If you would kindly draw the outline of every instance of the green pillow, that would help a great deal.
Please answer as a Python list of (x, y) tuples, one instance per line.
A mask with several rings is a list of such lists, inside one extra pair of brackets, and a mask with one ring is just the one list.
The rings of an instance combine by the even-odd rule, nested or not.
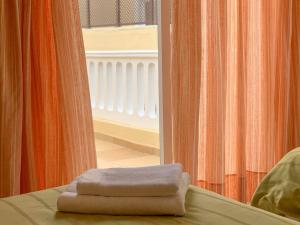
[(264, 178), (254, 194), (251, 203), (251, 205), (268, 211), (276, 214), (295, 219), (300, 221), (300, 148), (296, 148), (285, 155)]

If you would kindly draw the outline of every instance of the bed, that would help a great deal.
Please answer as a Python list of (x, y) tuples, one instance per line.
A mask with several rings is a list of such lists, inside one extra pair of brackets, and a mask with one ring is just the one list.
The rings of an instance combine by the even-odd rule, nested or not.
[(64, 187), (53, 188), (42, 191), (0, 199), (0, 224), (7, 225), (73, 225), (93, 225), (97, 224), (110, 225), (151, 225), (156, 224), (160, 225), (177, 224), (222, 225), (296, 225), (300, 223), (250, 206), (226, 198), (222, 196), (194, 186), (190, 186), (189, 190), (186, 197), (186, 206), (187, 212), (184, 217), (156, 216), (145, 217), (125, 216), (84, 215), (80, 214), (73, 214), (57, 212), (56, 205), (56, 200), (60, 193), (64, 191)]

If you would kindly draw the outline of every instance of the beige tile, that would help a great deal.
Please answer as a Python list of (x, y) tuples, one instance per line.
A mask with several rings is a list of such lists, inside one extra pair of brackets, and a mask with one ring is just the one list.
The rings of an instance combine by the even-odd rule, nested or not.
[(126, 148), (118, 147), (120, 148), (108, 150), (99, 152), (98, 155), (98, 157), (103, 158), (101, 159), (109, 161), (126, 160), (132, 158), (147, 156), (149, 154), (131, 150)]
[(100, 139), (95, 139), (96, 151), (103, 151), (117, 149), (121, 147), (122, 147), (122, 146), (106, 141), (98, 140)]
[(159, 156), (134, 150), (106, 141), (96, 139), (97, 157), (98, 168), (122, 167), (134, 167), (154, 165), (158, 165), (160, 162)]
[(115, 163), (110, 161), (100, 160), (99, 159), (97, 160), (98, 168), (110, 168), (121, 167), (120, 165), (116, 164)]
[(160, 158), (157, 156), (153, 155), (149, 155), (149, 156), (140, 157), (132, 158), (126, 160), (122, 160), (114, 161), (114, 165), (118, 165), (120, 167), (137, 167), (146, 166), (159, 165), (160, 163)]

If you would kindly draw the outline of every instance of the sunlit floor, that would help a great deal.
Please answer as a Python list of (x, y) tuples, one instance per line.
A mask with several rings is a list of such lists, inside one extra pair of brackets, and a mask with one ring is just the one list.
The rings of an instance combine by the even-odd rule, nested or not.
[(160, 156), (156, 155), (145, 153), (138, 151), (106, 141), (96, 139), (97, 162), (99, 168), (120, 167), (136, 167), (154, 165), (158, 165), (160, 162)]

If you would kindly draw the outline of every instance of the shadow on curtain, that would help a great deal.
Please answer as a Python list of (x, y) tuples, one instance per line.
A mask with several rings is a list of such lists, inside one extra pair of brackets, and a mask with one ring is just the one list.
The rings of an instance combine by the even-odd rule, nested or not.
[(77, 0), (66, 0), (62, 1), (52, 0), (11, 0), (0, 2), (0, 197), (18, 194), (61, 185), (67, 183), (82, 172), (92, 167), (96, 167), (96, 155), (94, 143), (92, 119), (90, 104), (84, 49), (80, 24)]

